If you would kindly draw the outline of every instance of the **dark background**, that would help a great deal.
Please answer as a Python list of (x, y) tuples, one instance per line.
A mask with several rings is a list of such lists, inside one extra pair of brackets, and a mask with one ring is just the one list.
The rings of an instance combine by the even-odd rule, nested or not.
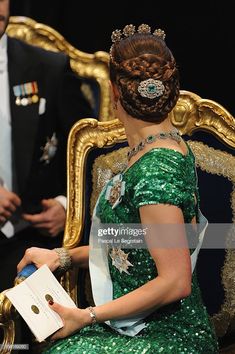
[(159, 27), (165, 30), (167, 43), (172, 50), (177, 61), (181, 75), (181, 89), (192, 91), (204, 98), (213, 99), (221, 104), (234, 115), (235, 111), (233, 102), (234, 96), (235, 76), (234, 72), (235, 60), (234, 13), (232, 9), (233, 1), (229, 0), (199, 0), (194, 2), (190, 1), (158, 0), (136, 1), (110, 0), (106, 6), (104, 1), (86, 0), (81, 1), (71, 0), (11, 0), (11, 15), (20, 15), (27, 16), (52, 27), (58, 31), (74, 46), (89, 53), (100, 50), (109, 51), (111, 43), (110, 34), (116, 28), (122, 29), (124, 25), (132, 23), (136, 25), (147, 23), (154, 29)]

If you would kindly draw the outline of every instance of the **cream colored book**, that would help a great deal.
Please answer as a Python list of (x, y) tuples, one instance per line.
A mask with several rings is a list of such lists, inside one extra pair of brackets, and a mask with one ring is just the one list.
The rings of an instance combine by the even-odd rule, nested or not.
[(64, 289), (50, 270), (47, 265), (44, 265), (23, 281), (18, 285), (6, 291), (5, 295), (9, 298), (13, 305), (25, 321), (39, 342), (44, 340), (58, 330), (63, 327), (63, 322), (60, 316), (49, 307), (48, 301), (51, 300), (67, 307), (76, 307), (76, 305)]

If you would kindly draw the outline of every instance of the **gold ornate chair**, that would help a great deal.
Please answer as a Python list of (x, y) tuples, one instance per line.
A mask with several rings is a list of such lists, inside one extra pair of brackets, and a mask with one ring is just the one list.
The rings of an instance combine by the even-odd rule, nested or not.
[[(201, 197), (201, 208), (211, 223), (234, 223), (235, 219), (235, 119), (226, 109), (212, 100), (202, 99), (196, 94), (185, 91), (181, 91), (179, 100), (171, 116), (172, 121), (188, 141), (195, 155), (199, 179), (199, 186)], [(91, 215), (98, 195), (106, 181), (125, 167), (126, 161), (127, 144), (123, 127), (119, 121), (99, 122), (92, 119), (84, 119), (76, 124), (70, 132), (68, 148), (68, 207), (67, 220), (64, 238), (64, 246), (69, 248), (88, 243)], [(221, 235), (226, 241), (228, 248), (224, 250), (210, 249), (201, 250), (203, 255), (199, 257), (198, 272), (203, 297), (216, 330), (222, 353), (235, 353), (235, 288), (234, 284), (235, 268), (235, 252), (231, 245), (235, 238), (235, 231), (233, 227), (228, 234)], [(80, 270), (77, 275), (74, 271), (66, 274), (62, 283), (77, 302), (79, 306), (84, 307), (93, 302), (89, 286), (89, 275)]]
[[(195, 155), (199, 179), (199, 186), (201, 197), (201, 208), (211, 223), (234, 223), (235, 219), (235, 119), (225, 108), (212, 100), (202, 99), (196, 94), (185, 91), (181, 91), (179, 100), (171, 116), (172, 122), (181, 132), (187, 140)], [(68, 151), (68, 208), (67, 221), (64, 239), (64, 246), (69, 248), (88, 243), (90, 221), (93, 209), (98, 196), (105, 182), (111, 177), (122, 170), (126, 164), (127, 143), (123, 127), (119, 121), (99, 122), (92, 119), (86, 119), (77, 123), (70, 132)], [(235, 268), (235, 251), (231, 246), (235, 238), (235, 231), (233, 227), (229, 232), (220, 236), (226, 239), (227, 249), (208, 249), (202, 250), (205, 254), (199, 257), (198, 273), (203, 297), (216, 330), (222, 353), (235, 353), (235, 288), (234, 284)], [(68, 273), (64, 279), (64, 284), (77, 302), (79, 306), (84, 307), (93, 302), (89, 286), (89, 275), (80, 270), (77, 274)], [(214, 194), (210, 195), (210, 186)], [(221, 188), (221, 196), (217, 189)], [(73, 279), (78, 279), (77, 284)]]
[(85, 81), (81, 87), (84, 93), (97, 113), (100, 120), (107, 121), (113, 116), (110, 100), (109, 89), (109, 71), (108, 67), (109, 59), (109, 54), (103, 51), (99, 51), (91, 54), (81, 51), (70, 44), (62, 35), (52, 28), (42, 23), (38, 23), (31, 18), (16, 16), (11, 16), (7, 31), (8, 35), (22, 40), (26, 42), (43, 48), (47, 50), (65, 52), (70, 58), (72, 70)]
[[(172, 122), (178, 128), (188, 141), (195, 155), (199, 178), (199, 187), (201, 191), (201, 201), (203, 212), (207, 217), (207, 208), (210, 203), (209, 221), (216, 222), (213, 217), (220, 215), (222, 211), (228, 210), (228, 216), (225, 215), (227, 222), (231, 217), (230, 224), (235, 222), (235, 158), (234, 154), (235, 144), (235, 119), (227, 110), (214, 101), (203, 99), (191, 92), (181, 91), (178, 103), (171, 115)], [(70, 132), (68, 144), (67, 162), (68, 180), (67, 185), (68, 205), (66, 226), (64, 236), (64, 247), (70, 248), (88, 243), (89, 231), (92, 211), (99, 193), (103, 185), (109, 178), (123, 169), (126, 164), (127, 141), (122, 124), (116, 120), (101, 122), (94, 119), (84, 119), (77, 122)], [(227, 239), (228, 248), (223, 250), (222, 261), (217, 264), (218, 256), (208, 262), (202, 258), (201, 277), (202, 281), (209, 262), (214, 265), (212, 271), (220, 275), (212, 280), (216, 283), (215, 291), (219, 293), (210, 293), (209, 298), (205, 298), (209, 305), (213, 298), (218, 298), (219, 303), (209, 310), (221, 347), (220, 353), (235, 353), (235, 285), (234, 281), (235, 271), (235, 252), (229, 245), (235, 239), (235, 232), (232, 228), (231, 233), (220, 236)], [(60, 281), (75, 301), (82, 307), (93, 302), (89, 287), (89, 274), (80, 270), (73, 270), (66, 273)], [(1, 324), (5, 330), (5, 345), (14, 343), (14, 330), (13, 309), (6, 298), (1, 293), (0, 304)], [(218, 184), (214, 185), (214, 195), (207, 195), (208, 188), (212, 185), (211, 180), (215, 176), (221, 183), (221, 187), (225, 184), (229, 185), (226, 196), (222, 195), (221, 201), (216, 203), (219, 192)], [(205, 282), (201, 281), (202, 294), (206, 295), (210, 289), (206, 288), (207, 278)], [(224, 222), (222, 216), (217, 222)], [(214, 250), (205, 250), (213, 254)], [(221, 286), (223, 291), (221, 297), (220, 290)], [(200, 177), (200, 171), (205, 174)], [(219, 203), (220, 211), (216, 209)]]

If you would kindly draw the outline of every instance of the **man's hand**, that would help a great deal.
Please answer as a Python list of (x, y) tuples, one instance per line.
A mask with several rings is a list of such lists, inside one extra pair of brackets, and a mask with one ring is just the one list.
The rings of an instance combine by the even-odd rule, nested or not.
[(15, 212), (16, 208), (20, 206), (21, 205), (21, 201), (19, 197), (14, 193), (9, 191), (2, 186), (0, 186), (0, 223), (3, 223), (8, 220), (7, 219), (11, 217), (11, 215)]
[(66, 217), (66, 213), (64, 207), (60, 203), (60, 202), (54, 199), (46, 199), (42, 200), (43, 211), (38, 214), (23, 214), (22, 216), (25, 220), (30, 222), (33, 227), (43, 229), (49, 236), (56, 237), (60, 232), (64, 230), (65, 223)]

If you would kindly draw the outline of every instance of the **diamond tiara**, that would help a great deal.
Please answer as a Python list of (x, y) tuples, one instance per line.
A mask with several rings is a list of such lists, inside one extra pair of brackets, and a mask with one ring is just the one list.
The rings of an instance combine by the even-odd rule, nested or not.
[(160, 29), (156, 29), (152, 34), (151, 32), (151, 28), (150, 26), (146, 24), (142, 24), (138, 26), (137, 31), (136, 28), (133, 24), (129, 24), (124, 27), (122, 31), (118, 29), (117, 29), (112, 32), (111, 39), (113, 43), (114, 43), (121, 40), (131, 36), (135, 34), (136, 33), (147, 34), (151, 34), (155, 36), (157, 36), (164, 40), (165, 40), (166, 35), (164, 31)]

